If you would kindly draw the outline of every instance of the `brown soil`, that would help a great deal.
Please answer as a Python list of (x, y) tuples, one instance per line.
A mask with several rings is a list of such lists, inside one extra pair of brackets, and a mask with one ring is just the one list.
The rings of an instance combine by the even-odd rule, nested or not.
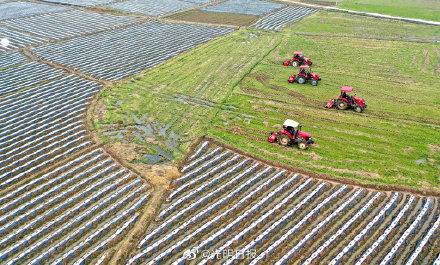
[(198, 10), (190, 10), (185, 12), (173, 14), (164, 18), (168, 19), (182, 21), (196, 22), (214, 24), (230, 25), (241, 26), (248, 26), (256, 22), (260, 17), (252, 15), (237, 14), (229, 13), (213, 12)]

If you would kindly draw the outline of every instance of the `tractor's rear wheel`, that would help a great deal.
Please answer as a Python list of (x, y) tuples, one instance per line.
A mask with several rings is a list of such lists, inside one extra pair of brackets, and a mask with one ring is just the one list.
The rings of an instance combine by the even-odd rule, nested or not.
[(304, 139), (300, 139), (299, 141), (298, 139), (298, 145), (299, 149), (304, 150), (308, 148), (308, 145)]
[(304, 77), (300, 76), (301, 77), (298, 77), (297, 81), (299, 84), (303, 84), (307, 81), (306, 80)]
[(317, 86), (318, 85), (318, 81), (313, 79), (311, 82), (311, 83), (313, 86)]
[(357, 105), (354, 107), (354, 111), (358, 113), (364, 112), (363, 111), (363, 107), (359, 106), (361, 105)]
[(277, 136), (278, 143), (283, 146), (287, 146), (291, 145), (291, 138), (287, 135), (283, 133), (279, 133)]
[(348, 108), (348, 103), (346, 101), (342, 100), (338, 100), (337, 103), (338, 110), (339, 109), (344, 110)]
[(298, 62), (296, 61), (292, 61), (291, 64), (293, 67), (297, 67), (298, 66)]

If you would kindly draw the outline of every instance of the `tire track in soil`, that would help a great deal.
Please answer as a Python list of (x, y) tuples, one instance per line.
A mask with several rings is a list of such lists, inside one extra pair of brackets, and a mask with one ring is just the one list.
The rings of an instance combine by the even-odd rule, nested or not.
[[(328, 102), (323, 102), (307, 98), (303, 95), (297, 92), (289, 91), (287, 95), (292, 98), (302, 100), (303, 104), (294, 104), (278, 99), (286, 97), (286, 94), (279, 94), (281, 93), (271, 92), (271, 95), (275, 95), (279, 98), (270, 97), (272, 96), (266, 94), (262, 91), (254, 89), (249, 88), (241, 87), (242, 90), (252, 92), (250, 95), (246, 94), (244, 95), (256, 97), (255, 95), (261, 95), (265, 97), (258, 99), (270, 100), (276, 102), (283, 103), (287, 105), (294, 106), (296, 105), (301, 106), (305, 106), (317, 109), (324, 109), (325, 105)], [(413, 117), (408, 115), (396, 113), (380, 111), (369, 110), (368, 113), (363, 113), (366, 117), (370, 116), (385, 120), (393, 121), (397, 121), (406, 120), (404, 122), (411, 121), (417, 124), (426, 124), (431, 125), (440, 126), (440, 121), (433, 121), (432, 119), (420, 117)], [(278, 87), (279, 89), (286, 90), (286, 87), (279, 87), (275, 85), (268, 85), (271, 86)], [(334, 111), (333, 109), (329, 109), (326, 111)]]

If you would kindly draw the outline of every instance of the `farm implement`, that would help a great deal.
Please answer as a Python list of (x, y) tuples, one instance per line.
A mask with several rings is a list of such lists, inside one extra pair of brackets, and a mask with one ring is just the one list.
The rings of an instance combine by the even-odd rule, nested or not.
[(271, 132), (268, 141), (272, 143), (277, 142), (283, 146), (289, 146), (293, 144), (297, 144), (299, 148), (303, 150), (307, 149), (309, 145), (315, 143), (312, 139), (311, 135), (305, 132), (301, 131), (301, 126), (298, 122), (288, 119), (283, 123), (283, 129), (279, 131)]
[(341, 93), (338, 99), (330, 99), (326, 106), (324, 107), (328, 108), (332, 108), (334, 107), (341, 110), (352, 109), (357, 112), (360, 113), (367, 107), (365, 100), (355, 97), (356, 95), (355, 93), (354, 96), (347, 95), (347, 92), (352, 92), (354, 88), (350, 87), (342, 87), (341, 89)]
[(284, 61), (283, 64), (283, 65), (287, 66), (291, 66), (295, 67), (303, 65), (312, 65), (312, 61), (308, 58), (303, 56), (302, 52), (294, 52), (294, 55), (292, 59)]
[(300, 84), (305, 84), (308, 80), (314, 86), (318, 85), (318, 83), (321, 79), (318, 74), (307, 70), (305, 69), (310, 69), (310, 66), (306, 65), (301, 65), (300, 68), (298, 75), (292, 75), (288, 80), (288, 82), (292, 83), (296, 82)]

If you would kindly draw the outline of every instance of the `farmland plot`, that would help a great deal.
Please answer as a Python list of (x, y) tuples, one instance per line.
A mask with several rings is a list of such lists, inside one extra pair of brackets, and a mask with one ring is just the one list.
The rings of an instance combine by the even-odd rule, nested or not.
[(421, 261), (425, 264), (434, 261), (439, 251), (438, 227), (440, 221), (438, 199), (417, 197), (403, 193), (380, 192), (308, 178), (261, 163), (209, 142), (201, 144), (181, 169), (182, 176), (175, 180), (173, 190), (169, 195), (156, 220), (139, 244), (140, 250), (129, 260), (128, 264), (237, 264), (287, 264), (313, 264), (318, 261), (323, 264), (360, 264), (371, 261), (375, 264), (402, 263), (406, 261)]
[(265, 16), (258, 20), (255, 24), (250, 26), (257, 29), (268, 30), (277, 30), (288, 24), (296, 21), (300, 19), (317, 11), (318, 10), (309, 8), (297, 6), (289, 6), (287, 7), (269, 14)]
[(52, 3), (62, 4), (76, 6), (82, 6), (86, 7), (99, 6), (104, 5), (115, 1), (113, 0), (40, 0), (40, 1)]
[[(30, 62), (16, 67), (12, 67), (0, 70), (0, 96), (20, 90), (25, 89), (31, 86), (37, 85), (60, 77), (66, 73), (61, 70), (50, 68), (49, 66), (36, 62)], [(14, 59), (9, 56), (5, 56), (3, 60)], [(15, 54), (16, 59), (23, 58), (16, 54)], [(11, 66), (12, 62), (13, 61), (9, 61), (7, 66)]]
[(45, 39), (33, 36), (30, 36), (26, 34), (13, 30), (6, 29), (2, 28), (0, 28), (0, 39), (1, 39), (5, 38), (9, 40), (9, 45), (5, 47), (4, 46), (0, 46), (0, 54), (6, 52), (10, 51), (27, 46), (41, 44), (47, 42)]
[(17, 1), (19, 2), (15, 2), (5, 3), (0, 6), (0, 20), (4, 20), (14, 18), (24, 17), (28, 16), (41, 14), (55, 12), (64, 11), (69, 9), (68, 7), (58, 6), (28, 2), (23, 2)]
[(210, 3), (216, 1), (214, 0), (185, 0), (185, 2), (188, 2), (200, 4), (205, 4)]
[(43, 263), (60, 264), (71, 263), (82, 264), (99, 255), (108, 247), (120, 240), (125, 231), (136, 222), (139, 215), (139, 211), (148, 200), (150, 186), (139, 177), (129, 172), (118, 164), (101, 149), (94, 148), (73, 159), (66, 164), (38, 177), (21, 181), (9, 189), (2, 189), (0, 193), (0, 263), (5, 264), (21, 264), (25, 261), (29, 264), (39, 264)]
[(84, 113), (92, 96), (97, 92), (101, 85), (95, 82), (85, 80), (81, 78), (72, 76), (67, 76), (60, 79), (14, 94), (2, 97), (0, 117), (1, 122), (0, 141), (0, 188), (4, 189), (33, 174), (53, 163), (92, 144), (88, 136), (83, 120), (85, 115)]
[(33, 50), (37, 56), (45, 60), (50, 60), (98, 78), (113, 81), (138, 73), (147, 68), (152, 67), (166, 60), (198, 45), (219, 36), (232, 32), (231, 29), (218, 28), (195, 25), (185, 25), (152, 22), (144, 24), (133, 26), (122, 29), (81, 37), (71, 40), (47, 45), (36, 48)]
[(0, 55), (0, 70), (4, 68), (16, 65), (27, 61), (27, 58), (19, 53), (17, 52), (12, 52), (6, 54)]
[(216, 5), (206, 7), (201, 9), (205, 11), (219, 12), (230, 13), (235, 13), (260, 16), (273, 11), (280, 8), (285, 7), (285, 5), (256, 0), (228, 0), (230, 1), (223, 2)]
[(30, 17), (14, 19), (6, 21), (0, 23), (0, 25), (16, 31), (26, 32), (39, 37), (54, 40), (59, 40), (65, 38), (69, 38), (100, 31), (118, 28), (118, 27), (125, 26), (139, 22), (139, 19), (131, 17), (118, 16), (106, 14), (99, 14), (90, 12), (86, 12), (78, 10), (73, 10), (73, 11), (53, 13)]
[(199, 5), (197, 1), (166, 0), (159, 1), (151, 0), (130, 0), (116, 3), (109, 5), (109, 7), (125, 11), (145, 14), (151, 16), (161, 16), (170, 13), (174, 12)]

